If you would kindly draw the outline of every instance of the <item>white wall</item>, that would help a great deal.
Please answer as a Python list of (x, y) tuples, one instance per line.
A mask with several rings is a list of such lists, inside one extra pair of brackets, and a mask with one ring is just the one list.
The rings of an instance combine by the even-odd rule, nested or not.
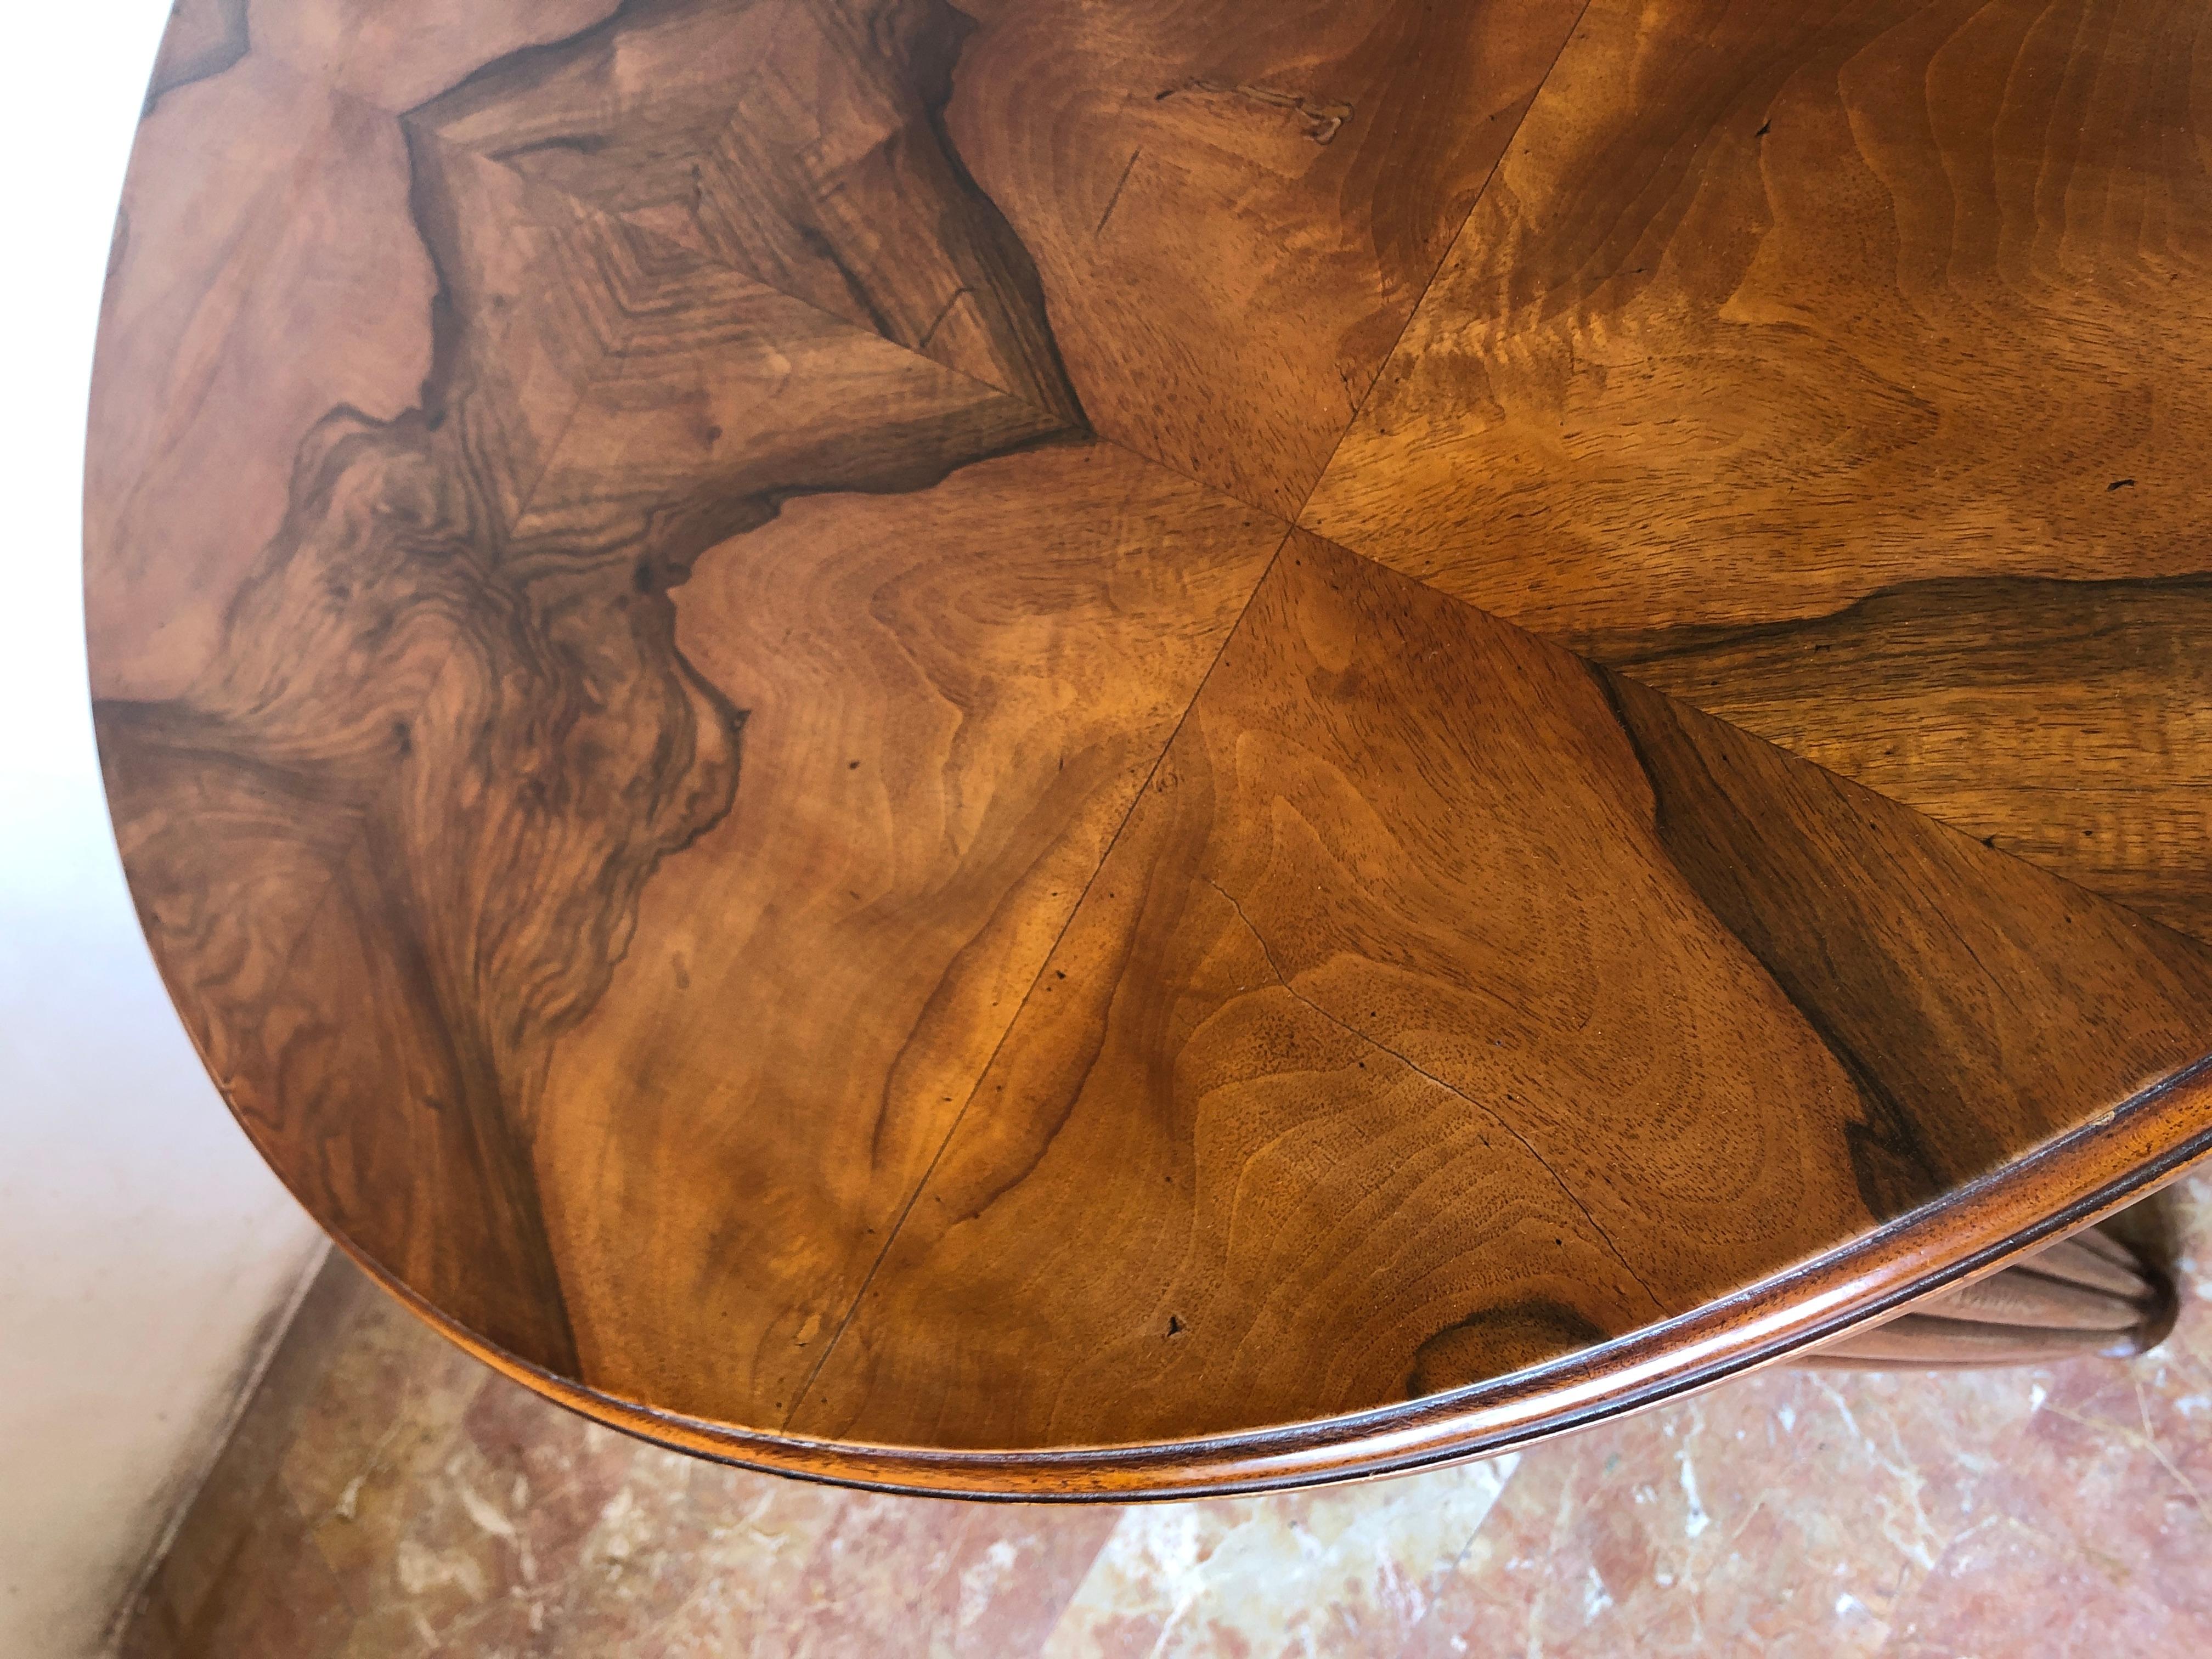
[(0, 264), (7, 391), (0, 404), (0, 463), (7, 509), (0, 525), (0, 1659), (64, 1659), (100, 1651), (110, 1617), (214, 1448), (240, 1387), (320, 1251), (318, 1235), (255, 1157), (209, 1085), (159, 984), (125, 896), (99, 785), (86, 694), (82, 633), (79, 493), (88, 368), (107, 246), (134, 122), (167, 8), (164, 0), (72, 0), (10, 9), (7, 33), (14, 74), (1, 110), (9, 253)]

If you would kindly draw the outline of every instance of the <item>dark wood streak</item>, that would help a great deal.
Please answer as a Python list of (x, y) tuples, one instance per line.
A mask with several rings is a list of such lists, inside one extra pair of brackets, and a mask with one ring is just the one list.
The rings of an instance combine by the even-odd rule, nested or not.
[(2212, 698), (2212, 575), (2093, 580), (2006, 575), (1937, 580), (1887, 586), (1826, 616), (1737, 626), (1710, 625), (1569, 635), (1566, 642), (1603, 663), (2201, 939), (2212, 939), (2212, 821), (2203, 806), (2212, 777), (2199, 727)]
[[(1996, 1167), (2027, 1139), (2057, 1129), (2069, 1108), (2028, 1078), (1999, 1079), (1984, 1056), (1993, 1052), (2017, 1061), (2039, 1038), (2016, 1011), (2022, 1003), (2069, 1006), (2099, 1025), (2111, 1023), (2091, 982), (2090, 952), (2128, 960), (2181, 1019), (2203, 1018), (2212, 954), (2196, 941), (2025, 872), (1959, 832), (1897, 833), (1910, 820), (1871, 791), (1798, 764), (1727, 725), (1699, 716), (1617, 673), (1596, 671), (1652, 787), (1660, 836), (1702, 898), (1754, 954), (1844, 1064), (1867, 1104), (1869, 1121), (1853, 1129), (1853, 1163), (1869, 1213), (1886, 1219)], [(2013, 1096), (2009, 1111), (1994, 1111), (1988, 1095), (1999, 1087)]]
[[(97, 717), (120, 837), (171, 980), (200, 1007), (200, 1039), (258, 1134), (323, 1142), (320, 1173), (289, 1170), (314, 1206), (498, 1345), (572, 1374), (579, 1362), (532, 1170), (532, 1123), (550, 1048), (604, 993), (655, 869), (720, 821), (736, 798), (744, 714), (678, 648), (671, 593), (708, 549), (762, 526), (801, 494), (923, 490), (973, 461), (1083, 433), (1024, 255), (953, 157), (926, 101), (898, 135), (908, 209), (970, 259), (971, 301), (1022, 365), (1023, 400), (988, 392), (892, 350), (873, 361), (884, 407), (842, 398), (817, 426), (719, 432), (642, 483), (617, 444), (628, 407), (653, 406), (671, 362), (789, 350), (809, 331), (834, 356), (836, 327), (768, 295), (778, 327), (748, 318), (764, 301), (700, 256), (620, 222), (538, 221), (553, 239), (543, 289), (487, 297), (513, 223), (495, 215), (456, 130), (535, 129), (546, 111), (605, 111), (618, 52), (674, 48), (727, 8), (638, 0), (572, 41), (502, 58), (406, 117), (414, 216), (438, 274), (432, 366), (419, 409), (384, 423), (334, 410), (301, 451), (288, 522), (229, 609), (218, 666), (173, 703), (101, 702)], [(842, 59), (860, 95), (949, 84), (951, 30), (938, 9), (894, 3)], [(396, 1228), (349, 1194), (366, 1164), (393, 1177), (410, 1163), (439, 1170), (445, 1193)], [(558, 377), (551, 397), (514, 382), (506, 359), (529, 334), (581, 374)], [(618, 401), (582, 469), (561, 465), (564, 434), (605, 391)], [(275, 866), (295, 875), (286, 903), (250, 891)], [(867, 13), (826, 3), (808, 11), (851, 32)], [(364, 994), (376, 1018), (327, 1001), (332, 986)]]
[(1941, 1193), (1944, 1175), (1894, 1092), (1826, 1010), (1817, 988), (1806, 982), (1822, 943), (1816, 918), (1810, 930), (1780, 937), (1763, 908), (1774, 897), (1775, 860), (1748, 860), (1775, 838), (1789, 838), (1791, 825), (1758, 822), (1729, 796), (1665, 704), (1642, 697), (1613, 676), (1599, 674), (1598, 680), (1651, 786), (1656, 826), (1672, 858), (1706, 903), (1754, 954), (1841, 1065), (1865, 1106), (1865, 1119), (1844, 1127), (1857, 1188), (1870, 1216), (1889, 1219)]

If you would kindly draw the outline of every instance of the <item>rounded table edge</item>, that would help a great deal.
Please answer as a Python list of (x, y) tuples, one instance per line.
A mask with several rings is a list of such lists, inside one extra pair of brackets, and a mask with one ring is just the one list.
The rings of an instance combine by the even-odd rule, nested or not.
[(710, 1461), (831, 1484), (913, 1496), (1006, 1501), (1114, 1503), (1246, 1494), (1384, 1476), (1492, 1455), (1650, 1407), (1791, 1357), (1930, 1293), (1979, 1276), (2145, 1196), (2212, 1152), (2212, 1058), (2208, 1056), (2010, 1163), (1846, 1244), (1687, 1312), (1570, 1356), (1456, 1390), (1338, 1417), (1187, 1440), (1107, 1447), (964, 1449), (890, 1446), (750, 1429), (656, 1408), (547, 1371), (495, 1346), (448, 1317), (326, 1225), (332, 1240), (378, 1285), (443, 1336), (543, 1397), (621, 1432)]

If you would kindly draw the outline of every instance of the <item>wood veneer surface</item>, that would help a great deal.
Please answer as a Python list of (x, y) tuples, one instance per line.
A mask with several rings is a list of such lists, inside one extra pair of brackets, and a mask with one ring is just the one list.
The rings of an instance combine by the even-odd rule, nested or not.
[(2208, 181), (2202, 15), (2184, 5), (1288, 4), (642, 0), (472, 6), (186, 0), (155, 70), (112, 261), (88, 452), (87, 581), (96, 712), (119, 841), (149, 939), (212, 1075), (270, 1162), (344, 1245), (453, 1337), (580, 1409), (696, 1449), (810, 1474), (986, 1495), (1139, 1494), (1334, 1477), (1508, 1444), (1761, 1362), (1888, 1311), (2161, 1180), (2212, 1143), (2212, 835), (2195, 483), (2206, 471)]

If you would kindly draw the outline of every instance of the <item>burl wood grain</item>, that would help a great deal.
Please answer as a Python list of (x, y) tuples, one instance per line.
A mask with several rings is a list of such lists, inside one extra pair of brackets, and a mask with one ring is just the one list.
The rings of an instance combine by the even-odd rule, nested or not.
[(2212, 454), (2203, 386), (2212, 369), (2212, 185), (2205, 165), (2211, 52), (2202, 9), (2161, 3), (1729, 5), (1705, 0), (1595, 0), (1316, 495), (1306, 522), (1362, 552), (1585, 650), (1753, 731), (2203, 937), (2212, 937), (2212, 817), (2203, 804), (2201, 483)]
[[(1054, 349), (1098, 432), (1285, 517), (1295, 514), (1565, 37), (1581, 0), (1441, 8), (1412, 0), (1298, 0), (1256, 10), (1226, 0), (1107, 7), (1069, 0), (951, 6), (798, 6), (771, 45), (733, 69), (709, 117), (652, 82), (603, 106), (583, 100), (501, 133), (498, 155), (522, 172), (727, 261), (752, 277), (1012, 392), (1060, 399), (1067, 389), (1027, 386), (1024, 354)], [(988, 237), (901, 234), (902, 222), (957, 184), (1000, 204), (1020, 243)], [(987, 299), (1012, 282), (1039, 289), (1054, 318), (1049, 337), (1016, 340)], [(911, 33), (906, 73), (892, 86), (856, 71), (885, 28)], [(898, 135), (927, 125), (947, 142), (909, 145)], [(614, 32), (581, 52), (613, 51)]]
[(350, 1251), (458, 1340), (583, 1410), (684, 1445), (818, 1475), (995, 1494), (1101, 1495), (1340, 1476), (1544, 1431), (1812, 1341), (2073, 1224), (2203, 1152), (2212, 980), (2205, 931), (2201, 567), (2184, 507), (2202, 374), (2194, 248), (2203, 187), (2181, 8), (2035, 15), (1986, 8), (1334, 4), (951, 4), (949, 0), (195, 1), (179, 9), (151, 85), (109, 274), (88, 459), (88, 617), (98, 724), (119, 842), (149, 940), (210, 1073), (272, 1166)]
[[(313, 427), (295, 458), (283, 524), (226, 605), (212, 664), (172, 699), (102, 702), (100, 722), (121, 836), (150, 931), (213, 1070), (264, 1146), (298, 1150), (286, 1170), (311, 1206), (378, 1261), (505, 1349), (567, 1373), (580, 1363), (532, 1150), (550, 1045), (598, 1000), (631, 939), (645, 883), (731, 810), (748, 712), (678, 647), (672, 592), (706, 550), (769, 523), (791, 496), (915, 492), (989, 455), (1085, 435), (1004, 221), (947, 163), (915, 211), (957, 247), (989, 246), (1014, 275), (969, 301), (1006, 342), (1020, 398), (953, 371), (502, 165), (477, 145), (524, 143), (578, 106), (602, 112), (633, 76), (695, 77), (672, 109), (713, 131), (707, 104), (746, 48), (747, 9), (647, 8), (623, 27), (500, 58), (396, 125), (410, 165), (407, 201), (436, 282), (422, 404), (384, 420), (336, 408)], [(1084, 860), (1197, 682), (1207, 631), (1224, 629), (1281, 528), (1119, 452), (1054, 491), (1048, 521), (1014, 515), (965, 555), (1001, 586), (977, 612), (901, 621), (898, 586), (926, 581), (929, 544), (906, 542), (848, 577), (847, 617), (878, 683), (853, 716), (887, 734), (907, 722), (901, 700), (967, 701), (992, 773), (1028, 750), (1054, 763), (1026, 785), (977, 781), (999, 820), (927, 833), (928, 800), (961, 782), (940, 752), (894, 807), (921, 840), (893, 902), (928, 902), (940, 883), (1066, 908)], [(1007, 972), (992, 904), (947, 896), (902, 966), (942, 976)], [(925, 34), (882, 34), (852, 73), (903, 87)], [(1079, 863), (1060, 892), (1020, 886), (1071, 836)], [(922, 635), (923, 673), (885, 678), (902, 629)], [(775, 608), (752, 615), (794, 669), (791, 617)], [(801, 603), (811, 586), (795, 554), (779, 568), (779, 599)], [(836, 1274), (811, 1256), (785, 1272), (835, 1298)], [(882, 1076), (859, 1084), (851, 1109), (881, 1114)], [(823, 1085), (830, 1065), (801, 1051), (796, 1087)], [(818, 561), (845, 554), (852, 526), (818, 538)], [(817, 711), (859, 688), (834, 681), (811, 692)], [(1151, 661), (1141, 681), (1110, 674), (1136, 651)], [(825, 1025), (817, 1041), (843, 1056), (850, 1038)], [(716, 1248), (741, 1246), (715, 1211)], [(851, 1229), (882, 1218), (863, 1197)]]

